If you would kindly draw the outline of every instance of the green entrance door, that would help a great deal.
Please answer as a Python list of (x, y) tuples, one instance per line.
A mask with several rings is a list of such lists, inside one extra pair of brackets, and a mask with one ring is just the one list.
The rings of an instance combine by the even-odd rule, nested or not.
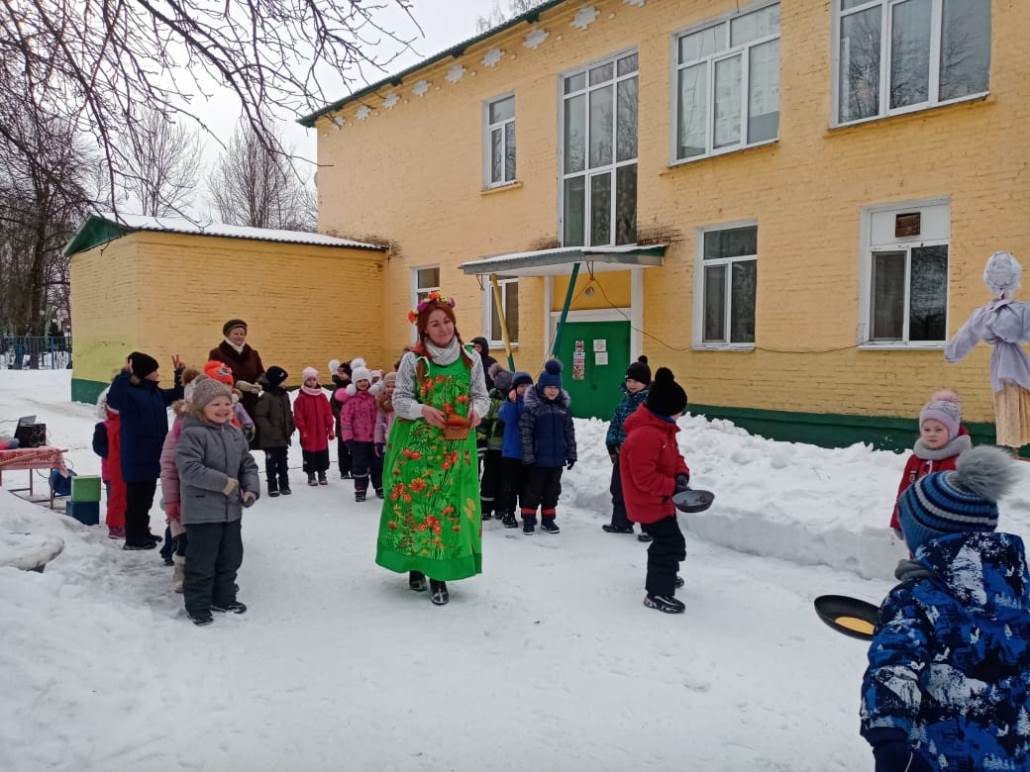
[(609, 419), (622, 395), (619, 388), (629, 363), (630, 327), (629, 322), (566, 322), (557, 356), (563, 364), (563, 385), (571, 395), (573, 416), (583, 418), (595, 417)]

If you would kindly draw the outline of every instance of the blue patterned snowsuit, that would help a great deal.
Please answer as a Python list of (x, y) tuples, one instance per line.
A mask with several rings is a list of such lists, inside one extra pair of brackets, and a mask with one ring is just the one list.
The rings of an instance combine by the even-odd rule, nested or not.
[(933, 768), (955, 772), (990, 770), (1030, 770), (1030, 582), (1022, 539), (1006, 533), (966, 533), (933, 540), (919, 548), (915, 561), (904, 561), (897, 576), (904, 581), (887, 596), (880, 610), (880, 622), (868, 653), (869, 665), (862, 683), (861, 734), (880, 729), (901, 729)]

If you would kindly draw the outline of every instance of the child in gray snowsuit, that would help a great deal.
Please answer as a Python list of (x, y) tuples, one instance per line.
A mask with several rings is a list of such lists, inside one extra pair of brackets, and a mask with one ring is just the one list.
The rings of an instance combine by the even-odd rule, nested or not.
[(260, 492), (258, 470), (242, 432), (231, 424), (233, 409), (230, 389), (215, 379), (206, 379), (197, 383), (193, 393), (190, 413), (183, 418), (183, 429), (175, 451), (181, 489), (181, 517), (187, 533), (187, 545), (183, 591), (187, 614), (196, 625), (204, 625), (213, 621), (211, 611), (244, 613), (247, 607), (236, 599), (236, 578), (243, 554), (241, 527), (242, 508), (252, 506)]

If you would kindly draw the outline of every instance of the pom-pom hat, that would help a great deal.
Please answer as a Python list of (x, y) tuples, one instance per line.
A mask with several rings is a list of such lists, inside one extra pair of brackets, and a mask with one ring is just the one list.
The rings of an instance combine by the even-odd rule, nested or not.
[(355, 384), (363, 380), (371, 383), (371, 371), (365, 367), (352, 368), (352, 380)]
[(505, 369), (501, 368), (496, 370), (493, 376), (494, 386), (498, 391), (505, 394), (512, 388), (513, 378), (513, 374)]
[(560, 389), (562, 388), (562, 377), (561, 379), (562, 366), (561, 362), (555, 359), (551, 359), (546, 362), (543, 370), (540, 374), (537, 380), (537, 386), (541, 393), (546, 386), (554, 386)]
[(948, 441), (958, 436), (961, 419), (961, 408), (958, 396), (951, 391), (941, 391), (934, 394), (929, 402), (923, 408), (920, 413), (919, 420), (920, 428), (926, 420), (935, 420), (944, 425), (948, 433)]
[(510, 388), (517, 388), (522, 385), (533, 385), (533, 380), (530, 374), (524, 371), (516, 371), (513, 376), (511, 386)]
[(213, 379), (232, 387), (235, 382), (232, 372), (228, 365), (218, 360), (210, 360), (205, 363), (203, 370), (204, 374)]
[(924, 476), (912, 484), (899, 499), (899, 518), (907, 545), (913, 554), (928, 541), (957, 533), (990, 532), (997, 528), (999, 514), (996, 502), (1011, 488), (1016, 474), (1014, 463), (1007, 453), (995, 447), (981, 446), (966, 451), (959, 456), (955, 471), (937, 472)]
[(649, 410), (658, 415), (668, 417), (685, 412), (688, 402), (686, 391), (675, 381), (673, 373), (668, 368), (662, 367), (657, 370), (650, 387), (645, 403)]
[(626, 378), (634, 380), (649, 386), (652, 376), (648, 363), (647, 356), (641, 355), (636, 362), (631, 363), (626, 371)]

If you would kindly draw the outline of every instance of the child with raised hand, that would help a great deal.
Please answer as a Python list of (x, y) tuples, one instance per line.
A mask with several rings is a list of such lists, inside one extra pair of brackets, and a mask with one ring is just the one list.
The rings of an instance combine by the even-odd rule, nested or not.
[(919, 417), (920, 434), (906, 463), (892, 513), (890, 525), (899, 538), (903, 538), (900, 527), (898, 502), (905, 491), (917, 480), (933, 472), (954, 470), (959, 454), (972, 447), (971, 438), (961, 424), (961, 409), (958, 396), (952, 391), (940, 391), (935, 393), (921, 411)]
[(247, 607), (237, 600), (237, 572), (242, 562), (243, 552), (241, 533), (242, 508), (251, 506), (259, 496), (258, 468), (241, 431), (232, 425), (233, 405), (229, 388), (224, 383), (206, 377), (194, 385), (189, 412), (183, 419), (183, 430), (176, 447), (176, 461), (181, 487), (181, 511), (188, 538), (185, 565), (184, 598), (187, 614), (196, 625), (206, 625), (213, 621), (211, 611), (244, 613)]
[(333, 414), (327, 396), (319, 385), (318, 372), (315, 368), (307, 367), (302, 372), (302, 385), (293, 405), (294, 420), (299, 434), (303, 457), (303, 466), (308, 486), (327, 485), (326, 471), (329, 467), (329, 442), (335, 438)]
[(291, 495), (288, 471), (288, 450), (295, 427), (289, 396), (282, 386), (289, 374), (282, 367), (272, 366), (258, 379), (263, 391), (255, 409), (255, 418), (258, 428), (258, 447), (265, 452), (266, 470), (266, 484), (269, 496)]
[[(651, 381), (651, 373), (646, 356), (642, 355), (627, 368), (624, 384), (621, 386), (623, 397), (616, 407), (606, 437), (606, 446), (613, 465), (610, 487), (613, 509), (610, 523), (602, 525), (604, 532), (620, 534), (633, 534), (633, 523), (627, 517), (620, 476), (619, 453), (626, 436), (623, 423), (644, 403), (648, 394)], [(641, 532), (640, 541), (650, 541), (650, 537)]]
[(546, 533), (555, 534), (561, 532), (556, 523), (556, 509), (561, 490), (561, 475), (564, 468), (572, 469), (577, 457), (576, 441), (568, 394), (562, 389), (561, 364), (558, 360), (549, 360), (538, 378), (536, 386), (526, 391), (525, 409), (519, 421), (523, 465), (527, 467), (527, 475), (522, 497), (521, 510), (524, 533), (528, 535), (535, 532), (537, 507), (541, 508), (541, 529)]
[(381, 466), (376, 464), (375, 449), (375, 427), (378, 409), (375, 398), (370, 391), (372, 380), (370, 371), (365, 367), (352, 368), (352, 377), (354, 393), (344, 402), (340, 415), (340, 432), (351, 456), (352, 470), (355, 488), (355, 501), (365, 502), (370, 479), (377, 496), (383, 498)]
[(524, 493), (525, 473), (522, 461), (522, 449), (520, 429), (520, 420), (525, 408), (524, 402), (525, 394), (533, 384), (531, 374), (518, 370), (513, 377), (507, 400), (498, 410), (498, 421), (503, 424), (501, 470), (501, 477), (496, 508), (504, 526), (508, 528), (518, 528), (518, 523), (515, 514)]
[(931, 772), (937, 770), (1030, 770), (1030, 580), (1023, 541), (1016, 535), (996, 532), (999, 517), (998, 500), (1010, 490), (1016, 477), (1015, 463), (1004, 451), (993, 447), (977, 447), (960, 454), (954, 471), (934, 472), (915, 481), (899, 498), (900, 523), (914, 560), (902, 560), (894, 574), (901, 582), (884, 600), (868, 655), (868, 666), (862, 682), (861, 733), (873, 748), (877, 772)]
[(640, 523), (643, 531), (652, 538), (648, 551), (645, 606), (667, 613), (682, 613), (686, 606), (675, 597), (675, 589), (683, 583), (677, 575), (680, 562), (685, 559), (685, 540), (679, 525), (672, 497), (676, 493), (689, 488), (689, 470), (677, 446), (678, 419), (687, 409), (687, 395), (668, 368), (661, 367), (657, 371), (644, 404), (625, 421), (626, 437), (619, 454), (621, 483), (629, 520)]

